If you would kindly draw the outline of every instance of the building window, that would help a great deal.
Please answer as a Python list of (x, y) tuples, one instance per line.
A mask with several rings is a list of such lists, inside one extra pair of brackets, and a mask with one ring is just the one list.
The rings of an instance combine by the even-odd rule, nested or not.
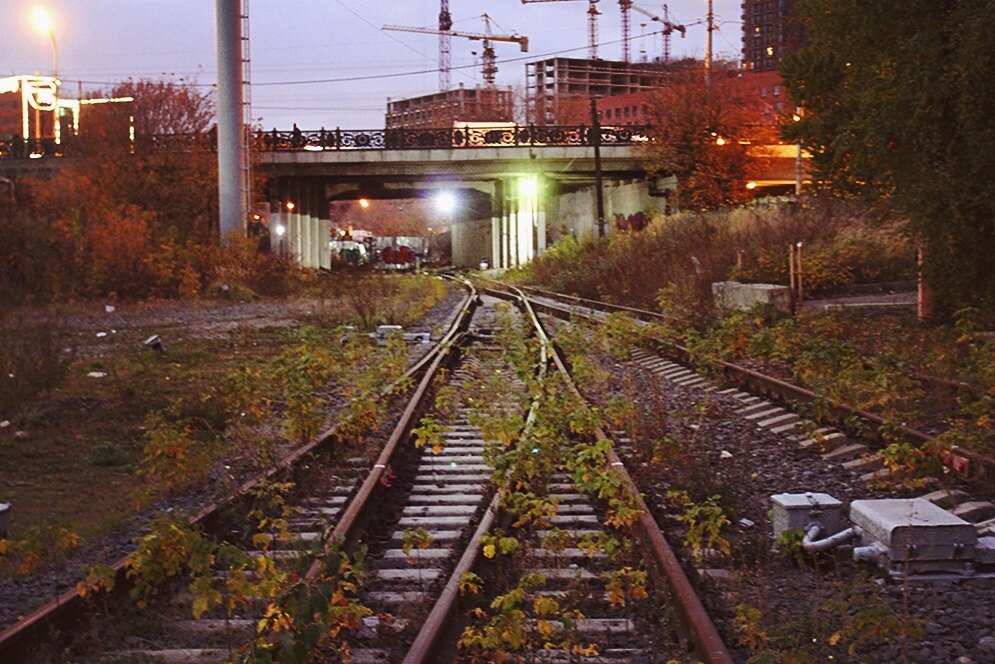
[(767, 88), (765, 87), (761, 87), (760, 90), (760, 97), (762, 98), (766, 98), (767, 96)]
[(780, 85), (774, 85), (773, 88), (773, 94), (774, 96), (778, 96), (780, 95), (781, 87)]

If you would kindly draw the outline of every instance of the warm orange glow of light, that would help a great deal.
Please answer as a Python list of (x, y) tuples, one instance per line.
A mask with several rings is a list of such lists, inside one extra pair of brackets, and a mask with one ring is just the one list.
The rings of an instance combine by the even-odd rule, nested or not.
[(54, 32), (54, 21), (51, 12), (45, 7), (39, 5), (32, 8), (30, 18), (33, 29), (42, 34), (48, 35)]
[(756, 188), (758, 186), (756, 182), (752, 181), (750, 181), (745, 185), (747, 189), (752, 190)]
[(722, 146), (726, 144), (726, 139), (725, 139), (721, 136), (716, 139), (716, 144), (720, 146)]
[(288, 201), (286, 204), (286, 208), (289, 212), (290, 211), (294, 210), (295, 206), (295, 205), (292, 201)]
[(360, 200), (359, 198), (359, 203), (360, 207), (365, 208), (363, 209), (369, 208), (370, 204), (369, 200), (365, 198), (361, 198)]

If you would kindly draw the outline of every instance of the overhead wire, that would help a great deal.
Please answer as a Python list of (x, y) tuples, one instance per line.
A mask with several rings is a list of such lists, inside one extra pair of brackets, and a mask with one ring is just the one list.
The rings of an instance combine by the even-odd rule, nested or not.
[[(400, 72), (329, 78), (301, 79), (284, 81), (272, 81), (254, 82), (253, 87), (292, 86), (365, 81), (374, 80), (383, 80), (436, 73), (438, 68), (434, 67), (430, 69), (411, 70)], [(533, 55), (505, 58), (497, 60), (497, 64), (506, 64), (532, 60), (539, 60), (560, 55), (585, 51), (589, 50), (589, 44), (567, 49), (559, 49)], [(123, 81), (102, 81), (82, 79), (73, 79), (62, 77), (62, 81), (87, 85), (118, 85)], [(662, 29), (632, 37), (633, 40), (649, 38), (662, 34)], [(463, 70), (474, 69), (480, 65), (476, 63), (452, 66), (452, 70)], [(622, 38), (598, 42), (598, 46), (608, 46), (621, 43)], [(189, 82), (189, 85), (196, 87), (214, 88), (217, 84)]]

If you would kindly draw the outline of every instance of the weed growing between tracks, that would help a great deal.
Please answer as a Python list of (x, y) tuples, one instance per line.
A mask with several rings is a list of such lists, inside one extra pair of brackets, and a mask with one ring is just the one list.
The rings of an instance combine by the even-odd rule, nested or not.
[[(687, 345), (696, 364), (707, 370), (721, 361), (754, 363), (766, 372), (780, 373), (815, 392), (819, 398), (811, 407), (818, 418), (828, 403), (843, 403), (881, 415), (887, 422), (878, 432), (886, 443), (899, 445), (905, 441), (895, 425), (909, 426), (936, 434), (932, 447), (939, 451), (955, 445), (986, 454), (995, 454), (995, 435), (990, 414), (995, 406), (995, 340), (983, 334), (984, 326), (976, 310), (963, 310), (954, 326), (921, 328), (910, 325), (909, 315), (887, 314), (870, 320), (862, 313), (804, 310), (793, 318), (782, 319), (760, 309), (747, 312), (734, 312), (701, 333), (688, 326), (679, 332), (668, 325), (660, 328), (661, 333)], [(903, 464), (911, 481), (940, 474), (937, 464)], [(930, 380), (928, 376), (949, 376), (967, 387)], [(895, 456), (903, 450), (896, 446)]]
[[(613, 395), (624, 394), (637, 405), (638, 414), (628, 434), (632, 441), (630, 461), (640, 487), (659, 522), (671, 521), (667, 537), (685, 544), (679, 554), (694, 579), (699, 577), (705, 603), (730, 646), (738, 646), (744, 662), (790, 664), (814, 661), (906, 661), (916, 652), (917, 661), (953, 661), (930, 643), (938, 638), (938, 614), (925, 613), (930, 605), (948, 607), (950, 597), (928, 585), (918, 598), (908, 584), (888, 585), (861, 573), (847, 558), (824, 554), (814, 557), (800, 550), (801, 531), (790, 533), (776, 542), (778, 551), (772, 551), (766, 512), (770, 493), (824, 490), (843, 499), (882, 496), (850, 484), (816, 462), (759, 435), (753, 425), (737, 427), (736, 419), (715, 395), (665, 392), (662, 382), (617, 364), (593, 331), (555, 322), (558, 337), (589, 354), (592, 363), (613, 374), (609, 392), (585, 392), (603, 407)], [(982, 607), (970, 628), (988, 632)], [(969, 589), (974, 602), (985, 602), (986, 588)], [(735, 525), (745, 515), (754, 525)]]
[[(61, 314), (49, 309), (18, 310), (0, 321), (0, 363), (20, 380), (0, 409), (0, 445), (0, 500), (13, 502), (10, 539), (0, 540), (0, 583), (5, 583), (2, 620), (11, 620), (42, 598), (35, 586), (18, 601), (18, 576), (56, 570), (63, 585), (77, 582), (65, 564), (74, 552), (91, 560), (125, 555), (131, 537), (155, 511), (171, 508), (191, 510), (235, 486), (246, 474), (268, 465), (331, 420), (339, 421), (342, 440), (354, 440), (382, 419), (384, 404), (374, 396), (404, 369), (409, 355), (398, 340), (378, 349), (362, 335), (337, 327), (360, 318), (341, 293), (326, 287), (300, 301), (268, 301), (250, 304), (212, 301), (117, 304), (117, 313), (90, 313), (94, 303), (68, 305)], [(388, 296), (368, 292), (381, 321), (411, 323), (451, 291), (439, 280), (420, 276), (392, 278)], [(326, 365), (315, 370), (328, 375), (328, 381), (292, 384), (280, 359), (311, 352)], [(375, 283), (338, 274), (339, 290), (369, 291)], [(154, 333), (163, 336), (164, 354), (141, 348), (141, 341)], [(323, 404), (325, 413), (307, 412), (310, 406)], [(136, 514), (135, 504), (152, 508)], [(111, 533), (110, 542), (96, 539)]]
[[(541, 383), (536, 380), (537, 344), (520, 328), (506, 323), (500, 326), (499, 338), (507, 356), (515, 362), (517, 376), (526, 381), (538, 405), (534, 419), (523, 431), (521, 418), (512, 423), (504, 413), (492, 412), (479, 417), (486, 441), (485, 461), (491, 466), (506, 526), (483, 538), (482, 551), (487, 561), (485, 579), (474, 574), (461, 582), (465, 602), (471, 603), (459, 641), (458, 662), (532, 661), (533, 653), (554, 650), (571, 657), (596, 656), (600, 648), (581, 634), (577, 627), (593, 607), (604, 604), (590, 595), (592, 587), (578, 577), (565, 593), (545, 591), (552, 581), (532, 570), (550, 565), (549, 555), (559, 556), (569, 547), (579, 548), (593, 559), (603, 553), (607, 558), (597, 564), (613, 612), (631, 604), (651, 623), (666, 622), (672, 618), (663, 607), (665, 599), (660, 592), (660, 606), (648, 602), (647, 577), (632, 540), (621, 533), (639, 516), (636, 499), (622, 488), (609, 463), (610, 441), (597, 438), (597, 429), (605, 424), (604, 413), (590, 408), (570, 391), (560, 374), (552, 373)], [(570, 474), (575, 485), (605, 509), (604, 523), (620, 532), (573, 535), (550, 524), (559, 504), (547, 491), (553, 475), (561, 470)], [(469, 397), (477, 403), (495, 403), (509, 395), (508, 386), (484, 383), (484, 393)], [(534, 534), (537, 529), (549, 531), (539, 542)], [(624, 409), (614, 408), (614, 417), (624, 417)], [(680, 652), (673, 644), (665, 645), (667, 651)], [(537, 546), (545, 550), (545, 558), (537, 554)]]

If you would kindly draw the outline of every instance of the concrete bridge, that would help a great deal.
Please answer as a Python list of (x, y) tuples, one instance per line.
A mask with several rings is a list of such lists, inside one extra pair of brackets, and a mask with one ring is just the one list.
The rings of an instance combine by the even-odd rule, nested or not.
[[(539, 127), (506, 123), (491, 125), (469, 124), (440, 129), (302, 130), (259, 132), (254, 135), (254, 168), (268, 179), (267, 194), (271, 208), (271, 228), (285, 229), (278, 243), (306, 266), (317, 267), (330, 265), (328, 203), (334, 200), (426, 197), (437, 191), (451, 191), (459, 204), (443, 222), (451, 223), (454, 264), (469, 267), (486, 258), (495, 267), (511, 267), (528, 261), (561, 235), (595, 232), (595, 140), (598, 144), (604, 188), (605, 217), (609, 226), (614, 216), (664, 210), (666, 191), (654, 191), (647, 183), (642, 148), (649, 140), (646, 127), (601, 127), (599, 132), (583, 126)], [(72, 141), (57, 145), (40, 140), (17, 145), (0, 143), (0, 172), (45, 174), (72, 156)], [(213, 134), (193, 136), (157, 136), (138, 143), (137, 150), (214, 149)]]
[[(322, 263), (321, 249), (308, 248), (307, 238), (299, 248), (296, 237), (325, 237), (323, 216), (327, 215), (329, 201), (340, 200), (426, 197), (437, 191), (451, 191), (458, 202), (450, 219), (440, 214), (440, 221), (451, 222), (454, 265), (475, 266), (484, 258), (497, 268), (523, 264), (546, 249), (547, 244), (565, 233), (581, 234), (595, 231), (595, 134), (586, 127), (533, 127), (508, 124), (425, 130), (278, 132), (257, 136), (260, 147), (256, 168), (268, 177), (272, 223), (288, 228), (288, 246), (305, 264)], [(666, 200), (648, 188), (641, 147), (648, 139), (645, 127), (601, 128), (599, 149), (605, 196), (605, 212), (609, 225), (615, 213), (627, 216), (641, 211), (662, 210)]]

